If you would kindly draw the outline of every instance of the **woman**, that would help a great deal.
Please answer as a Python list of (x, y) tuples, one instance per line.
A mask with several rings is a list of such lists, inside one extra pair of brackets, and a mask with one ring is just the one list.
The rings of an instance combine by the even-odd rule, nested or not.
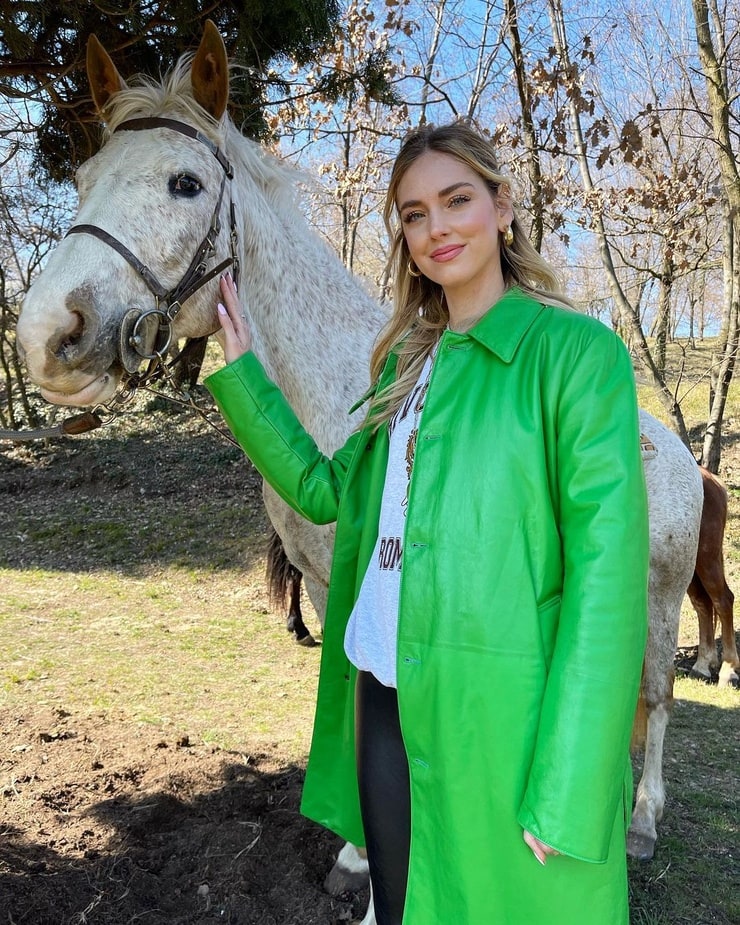
[(393, 170), (384, 214), (391, 236), (396, 308), (371, 357), (372, 390), (366, 423), (331, 459), (320, 454), (250, 350), (250, 336), (231, 280), (222, 281), (221, 317), (227, 366), (206, 381), (236, 436), (261, 473), (296, 510), (317, 523), (338, 520), (314, 733), (302, 811), (358, 846), (366, 843), (378, 925), (534, 925), (626, 925), (628, 918), (624, 835), (632, 801), (628, 746), (646, 636), (647, 518), (632, 368), (625, 346), (605, 325), (576, 313), (558, 289), (555, 274), (529, 244), (514, 213), (510, 188), (487, 141), (463, 123), (420, 129), (406, 139)]

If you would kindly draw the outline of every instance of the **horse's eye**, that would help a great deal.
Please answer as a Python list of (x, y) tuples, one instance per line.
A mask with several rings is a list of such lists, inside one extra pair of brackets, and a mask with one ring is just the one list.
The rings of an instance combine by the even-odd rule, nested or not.
[(172, 177), (169, 182), (169, 189), (172, 194), (190, 197), (195, 196), (201, 191), (201, 184), (197, 179), (187, 174), (182, 173)]

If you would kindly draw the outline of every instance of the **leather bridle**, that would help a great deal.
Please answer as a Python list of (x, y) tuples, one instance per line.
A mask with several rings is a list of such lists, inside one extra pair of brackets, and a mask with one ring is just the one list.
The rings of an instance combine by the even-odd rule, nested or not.
[[(172, 325), (184, 302), (208, 282), (230, 266), (236, 282), (239, 270), (238, 251), (238, 236), (235, 210), (231, 197), (229, 207), (231, 255), (209, 270), (206, 263), (215, 255), (216, 241), (221, 229), (220, 217), (226, 182), (233, 178), (233, 168), (219, 147), (199, 131), (186, 123), (162, 117), (148, 117), (128, 120), (118, 125), (114, 131), (137, 131), (165, 128), (194, 139), (207, 147), (222, 167), (224, 172), (208, 231), (198, 247), (181, 280), (169, 290), (160, 282), (152, 271), (117, 238), (99, 226), (85, 223), (72, 226), (65, 234), (89, 234), (99, 239), (123, 257), (142, 279), (155, 298), (155, 307), (149, 310), (131, 309), (122, 319), (119, 342), (119, 355), (123, 368), (131, 375), (135, 373), (142, 360), (160, 361), (172, 343)], [(152, 349), (147, 350), (147, 328), (152, 320), (156, 320), (158, 328)]]
[[(166, 128), (198, 141), (209, 149), (224, 171), (208, 231), (198, 247), (180, 282), (170, 289), (162, 285), (153, 272), (116, 237), (98, 226), (84, 223), (72, 226), (65, 234), (86, 234), (96, 237), (116, 251), (140, 276), (154, 297), (156, 307), (146, 310), (130, 309), (122, 320), (119, 335), (119, 358), (127, 376), (118, 392), (107, 402), (90, 411), (72, 415), (53, 427), (24, 431), (0, 430), (0, 441), (25, 441), (83, 434), (113, 420), (138, 389), (161, 377), (172, 380), (171, 371), (179, 356), (165, 364), (165, 355), (173, 341), (172, 325), (184, 302), (208, 282), (230, 267), (236, 283), (239, 273), (237, 222), (233, 200), (229, 197), (230, 243), (231, 254), (209, 270), (206, 263), (215, 255), (216, 241), (221, 229), (220, 215), (227, 181), (233, 178), (232, 165), (218, 146), (194, 127), (180, 121), (161, 117), (142, 117), (121, 122), (114, 131), (137, 131)], [(186, 403), (204, 417), (212, 426), (233, 443), (233, 438), (214, 424), (185, 392)], [(147, 350), (147, 332), (150, 322), (157, 322), (157, 329), (151, 350)], [(142, 373), (137, 372), (142, 360), (149, 360), (148, 369)], [(107, 413), (108, 419), (101, 418), (101, 412)]]

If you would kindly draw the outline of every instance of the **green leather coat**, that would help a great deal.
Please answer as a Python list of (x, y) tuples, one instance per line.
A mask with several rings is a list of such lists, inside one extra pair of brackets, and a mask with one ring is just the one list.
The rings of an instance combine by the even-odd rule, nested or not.
[[(632, 367), (622, 341), (601, 323), (576, 313), (543, 306), (514, 288), (468, 334), (444, 333), (432, 374), (418, 438), (405, 532), (398, 639), (398, 699), (412, 787), (412, 838), (405, 925), (626, 925), (628, 919), (624, 836), (632, 799), (628, 748), (646, 638), (648, 549), (647, 510)], [(304, 813), (358, 845), (363, 844), (355, 775), (353, 729), (353, 671), (343, 652), (344, 629), (375, 542), (387, 454), (387, 430), (358, 432), (331, 458), (321, 455), (251, 352), (206, 380), (235, 435), (261, 473), (292, 506), (314, 522), (337, 522), (315, 725), (302, 806)], [(541, 867), (521, 838), (523, 827), (562, 853)], [(381, 381), (395, 375), (392, 358)]]

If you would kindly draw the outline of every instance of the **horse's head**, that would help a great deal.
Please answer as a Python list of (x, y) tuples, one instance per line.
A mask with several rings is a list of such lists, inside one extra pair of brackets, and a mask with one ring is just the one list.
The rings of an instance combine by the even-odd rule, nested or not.
[[(147, 355), (163, 351), (169, 337), (201, 336), (214, 330), (215, 277), (199, 288), (204, 275), (233, 253), (230, 238), (230, 166), (219, 149), (228, 95), (228, 64), (224, 44), (215, 26), (208, 22), (197, 53), (183, 60), (161, 85), (147, 80), (128, 87), (94, 35), (88, 42), (87, 70), (94, 102), (107, 123), (107, 139), (101, 151), (79, 168), (77, 179), (80, 207), (72, 232), (61, 241), (24, 300), (17, 333), (31, 379), (39, 385), (45, 398), (60, 404), (86, 406), (110, 399), (124, 375), (133, 372)], [(187, 309), (180, 314), (179, 305), (187, 299)]]

